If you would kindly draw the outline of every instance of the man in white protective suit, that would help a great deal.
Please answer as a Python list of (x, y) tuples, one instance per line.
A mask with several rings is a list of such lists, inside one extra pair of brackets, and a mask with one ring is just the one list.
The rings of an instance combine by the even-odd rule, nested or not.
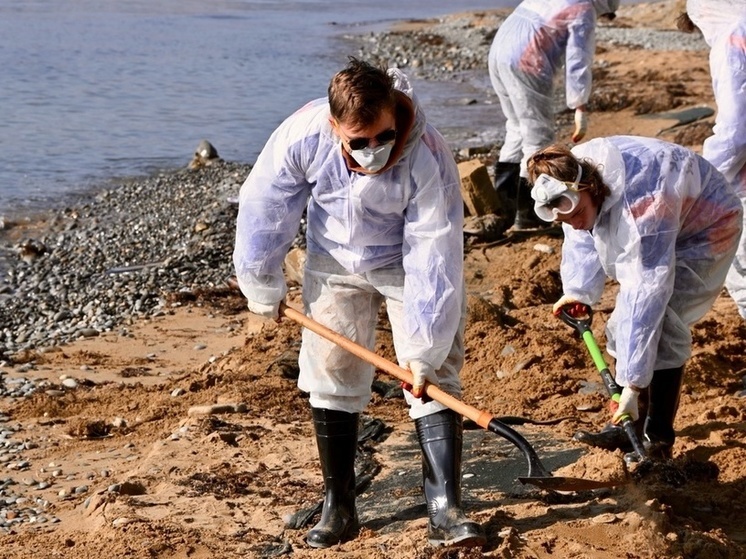
[(595, 51), (595, 32), (598, 16), (613, 19), (620, 0), (523, 0), (499, 27), (491, 45), (488, 58), (489, 77), (498, 97), (501, 109), (506, 119), (504, 143), (495, 166), (495, 187), (502, 205), (507, 213), (515, 212), (513, 230), (525, 230), (540, 227), (542, 222), (534, 215), (527, 178), (526, 161), (535, 151), (555, 141), (555, 115), (553, 95), (556, 77), (564, 64), (566, 105), (575, 111), (575, 127), (572, 142), (580, 142), (586, 133), (588, 104), (592, 86), (592, 67)]
[(670, 459), (675, 438), (674, 425), (686, 362), (691, 355), (691, 326), (706, 314), (720, 293), (743, 227), (741, 202), (724, 176), (706, 159), (683, 147), (656, 139), (630, 136), (614, 136), (589, 141), (572, 149), (556, 144), (536, 152), (527, 163), (536, 213), (542, 220), (562, 222), (564, 237), (560, 270), (564, 294), (552, 308), (556, 315), (564, 308), (569, 313), (576, 302), (591, 306), (600, 300), (608, 276), (619, 283), (615, 307), (606, 325), (607, 351), (615, 360), (616, 383), (623, 388), (618, 408), (613, 411), (612, 421), (599, 433), (577, 432), (574, 439), (591, 445), (609, 449), (633, 450), (618, 420), (628, 413), (651, 459)]
[[(710, 68), (717, 112), (713, 135), (707, 138), (703, 145), (703, 156), (715, 165), (732, 184), (746, 211), (746, 96), (743, 92), (746, 88), (746, 0), (688, 0), (686, 5), (688, 18), (698, 27), (710, 48)], [(739, 314), (746, 320), (746, 235), (742, 235), (733, 263), (726, 279), (725, 285), (738, 307)]]
[[(487, 542), (480, 525), (468, 519), (461, 509), (462, 418), (436, 401), (423, 401), (426, 381), (459, 398), (461, 394), (460, 373), (464, 358), (465, 295), (463, 273), (463, 207), (458, 170), (452, 152), (440, 134), (428, 123), (407, 78), (399, 69), (384, 70), (351, 57), (348, 65), (331, 79), (327, 97), (313, 100), (286, 119), (270, 137), (241, 189), (234, 259), (238, 283), (253, 313), (278, 320), (278, 307), (288, 291), (281, 266), (307, 209), (307, 252), (302, 291), (306, 315), (373, 351), (379, 309), (385, 302), (398, 362), (413, 373), (413, 387), (405, 393), (422, 452), (423, 484), (429, 519), (428, 540), (432, 545), (481, 546)], [(354, 470), (359, 415), (370, 401), (374, 367), (305, 328), (299, 359), (299, 389), (308, 392), (325, 489), (321, 521), (306, 534), (309, 546), (325, 549), (358, 535)]]

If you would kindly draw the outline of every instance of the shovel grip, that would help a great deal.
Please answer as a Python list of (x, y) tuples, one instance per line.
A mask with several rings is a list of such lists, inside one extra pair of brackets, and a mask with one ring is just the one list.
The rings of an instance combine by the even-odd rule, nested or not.
[[(304, 314), (288, 306), (282, 302), (279, 309), (279, 314), (294, 321), (377, 368), (408, 384), (413, 384), (413, 377), (410, 371), (382, 357), (329, 328), (308, 317)], [(454, 397), (432, 384), (426, 383), (425, 392), (429, 398), (442, 404), (459, 414), (471, 420), (484, 429), (488, 429), (493, 415), (473, 407)]]

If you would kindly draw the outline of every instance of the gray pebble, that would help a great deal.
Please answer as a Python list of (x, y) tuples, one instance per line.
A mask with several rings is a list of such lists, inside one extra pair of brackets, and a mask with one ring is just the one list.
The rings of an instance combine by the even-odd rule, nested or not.
[(76, 380), (71, 378), (66, 378), (61, 383), (64, 387), (69, 389), (73, 389), (77, 388), (78, 384)]

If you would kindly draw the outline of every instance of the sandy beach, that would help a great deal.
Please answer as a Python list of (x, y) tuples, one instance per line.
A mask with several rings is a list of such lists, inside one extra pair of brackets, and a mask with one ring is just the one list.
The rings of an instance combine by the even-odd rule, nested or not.
[[(189, 267), (178, 261), (187, 290), (162, 294), (159, 306), (110, 329), (64, 343), (8, 352), (0, 365), (0, 559), (73, 557), (79, 559), (266, 558), (270, 557), (426, 559), (517, 558), (651, 559), (656, 558), (743, 559), (746, 551), (746, 328), (725, 290), (694, 332), (693, 356), (687, 366), (672, 464), (647, 476), (625, 469), (621, 454), (591, 449), (571, 440), (575, 430), (600, 428), (608, 419), (607, 397), (587, 349), (571, 330), (550, 314), (561, 293), (559, 270), (561, 238), (552, 234), (527, 238), (469, 243), (465, 259), (469, 312), (466, 334), (466, 363), (462, 373), (464, 403), (497, 416), (521, 416), (554, 424), (517, 426), (555, 475), (615, 482), (610, 488), (566, 493), (549, 492), (518, 482), (528, 467), (522, 454), (506, 441), (477, 427), (465, 431), (463, 498), (467, 513), (485, 527), (489, 541), (483, 550), (448, 550), (429, 547), (417, 443), (397, 381), (379, 370), (361, 441), (359, 511), (362, 527), (358, 538), (326, 550), (311, 550), (304, 542), (323, 488), (306, 396), (295, 387), (300, 326), (287, 319), (278, 324), (252, 316), (222, 268), (202, 288), (189, 281)], [(706, 51), (658, 51), (602, 42), (597, 45), (588, 139), (614, 134), (657, 136), (699, 151), (713, 124), (713, 115), (687, 122), (692, 109), (714, 108)], [(613, 25), (621, 29), (649, 28), (673, 33), (681, 1), (622, 6)], [(613, 308), (616, 288), (610, 283), (594, 315), (593, 333), (602, 344), (604, 324)], [(51, 219), (34, 225), (17, 224), (3, 232), (7, 246), (41, 234)], [(387, 323), (381, 321), (375, 353), (393, 361), (394, 355)], [(504, 12), (467, 14), (473, 28), (492, 29)], [(216, 206), (203, 222), (208, 226), (230, 217), (230, 206)], [(302, 286), (291, 279), (288, 304), (299, 309)], [(559, 133), (569, 137), (570, 114), (558, 114)], [(474, 155), (489, 166), (494, 162), (495, 145)], [(409, 32), (435, 23), (410, 22), (399, 30)], [(202, 237), (214, 243), (215, 257), (227, 237)], [(226, 195), (241, 179), (237, 176), (225, 188)], [(222, 246), (228, 266), (232, 247)]]

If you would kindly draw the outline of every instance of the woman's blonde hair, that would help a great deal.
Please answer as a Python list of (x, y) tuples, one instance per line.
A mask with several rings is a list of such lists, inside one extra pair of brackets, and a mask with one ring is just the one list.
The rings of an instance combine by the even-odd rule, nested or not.
[(540, 174), (546, 174), (563, 182), (572, 183), (576, 180), (578, 173), (578, 164), (582, 169), (582, 177), (578, 189), (589, 192), (596, 207), (600, 207), (605, 198), (610, 194), (610, 190), (603, 180), (599, 171), (599, 166), (587, 159), (578, 159), (566, 146), (559, 144), (553, 144), (536, 152), (527, 160), (528, 180), (533, 184)]

